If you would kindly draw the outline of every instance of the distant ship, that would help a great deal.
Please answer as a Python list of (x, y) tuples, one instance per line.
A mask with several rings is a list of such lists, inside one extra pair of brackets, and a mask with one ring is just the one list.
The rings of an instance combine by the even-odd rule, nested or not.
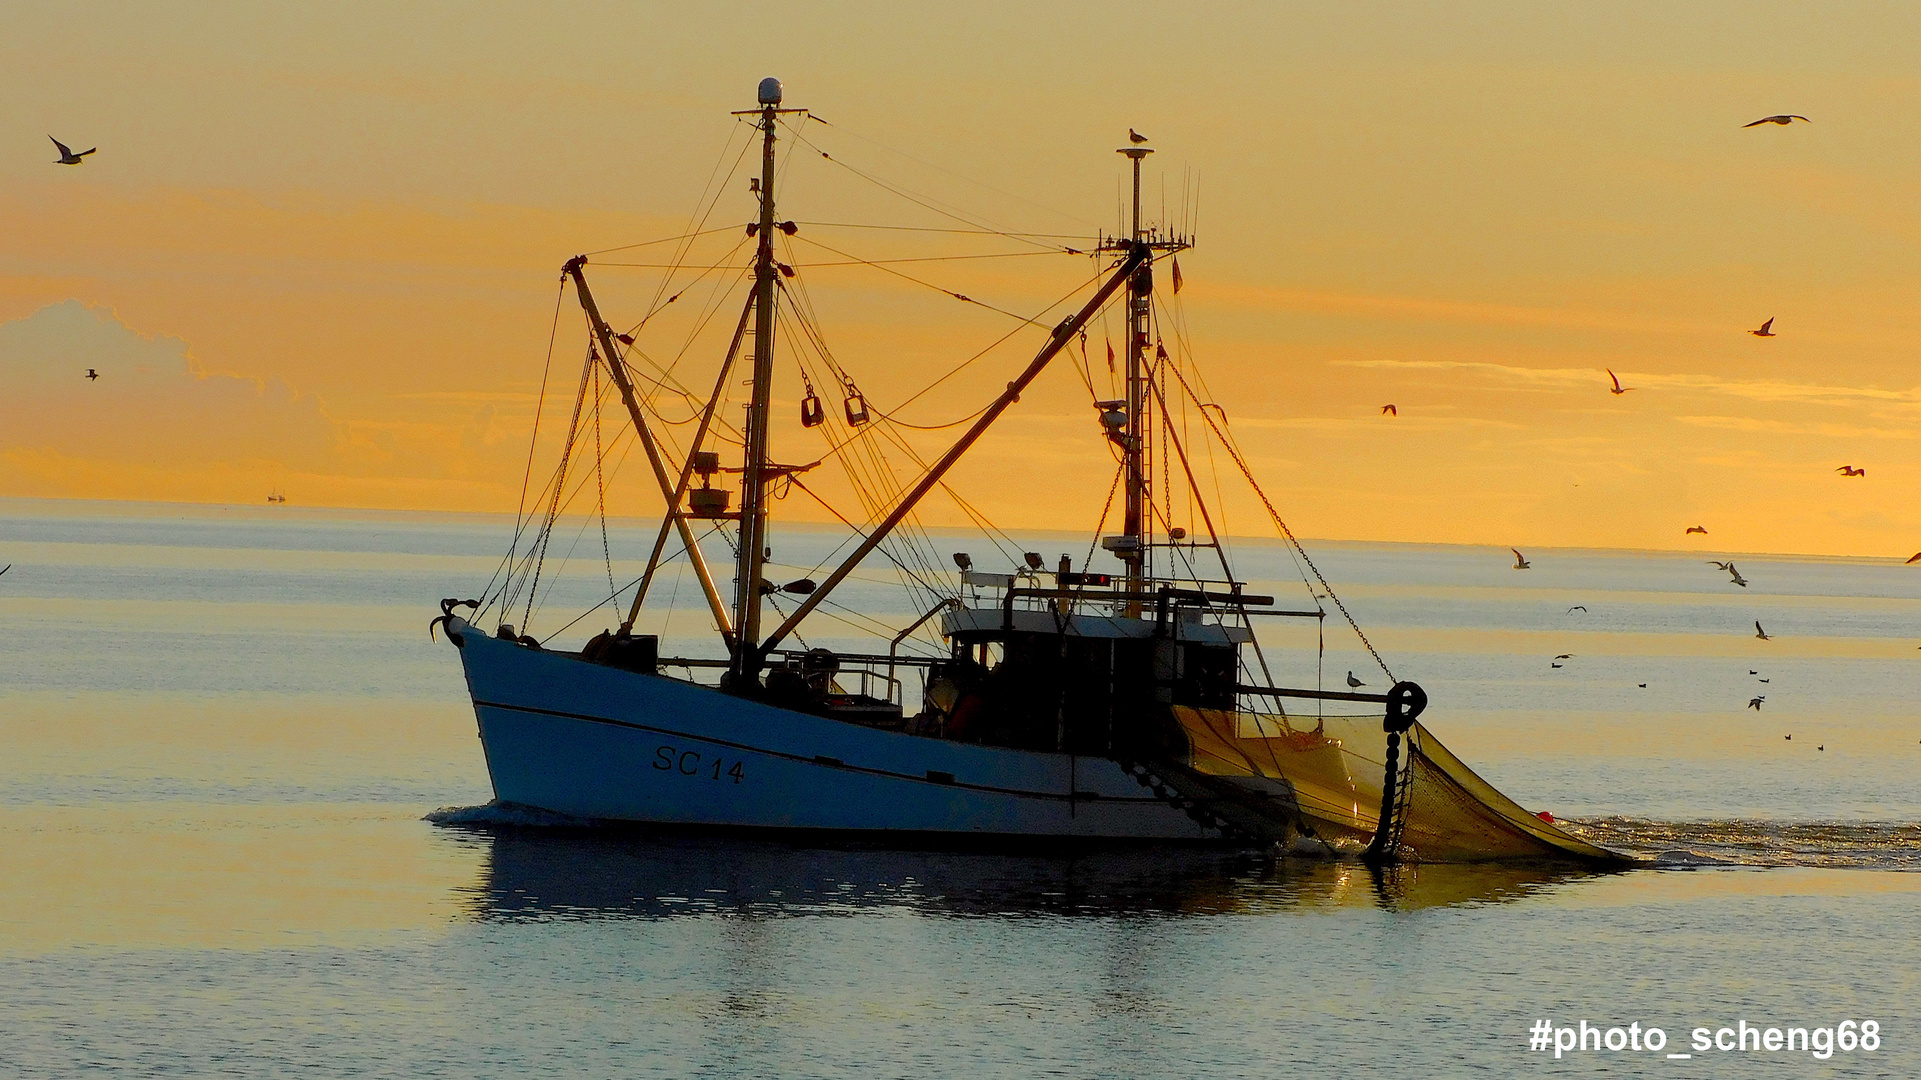
[[(588, 322), (589, 358), (548, 507), (517, 531), (502, 574), (478, 600), (443, 600), (439, 623), (460, 652), (497, 801), (587, 821), (679, 830), (721, 829), (829, 842), (853, 838), (905, 845), (1144, 842), (1259, 845), (1384, 861), (1623, 860), (1517, 805), (1477, 777), (1416, 720), (1427, 698), (1416, 684), (1396, 681), (1386, 693), (1272, 685), (1254, 626), (1265, 618), (1324, 620), (1348, 615), (1317, 569), (1302, 609), (1285, 610), (1235, 576), (1170, 411), (1172, 402), (1254, 482), (1226, 427), (1225, 411), (1197, 395), (1161, 336), (1155, 272), (1190, 247), (1188, 235), (1141, 221), (1141, 161), (1153, 151), (1137, 142), (1123, 148), (1133, 179), (1132, 225), (1089, 246), (1102, 271), (1069, 316), (1036, 331), (1036, 354), (942, 454), (848, 519), (859, 539), (822, 580), (769, 580), (771, 494), (811, 467), (778, 463), (769, 439), (778, 325), (798, 350), (816, 339), (797, 268), (777, 258), (776, 239), (800, 228), (776, 216), (777, 144), (796, 109), (782, 107), (782, 84), (766, 79), (748, 117), (760, 144), (749, 293), (690, 442), (675, 461), (655, 432), (667, 421), (629, 370), (635, 339), (608, 326), (588, 285), (584, 255), (563, 267)], [(1100, 540), (1119, 572), (1104, 573), (1027, 553), (1006, 569), (979, 569), (965, 552), (942, 557), (912, 524), (916, 508), (1027, 388), (1112, 303), (1124, 327), (1124, 395), (1095, 401), (1094, 434), (1114, 451), (1121, 526)], [(509, 621), (522, 600), (531, 611), (571, 466), (600, 450), (598, 421), (589, 447), (579, 412), (605, 378), (617, 393), (667, 511), (623, 622), (572, 652), (547, 647)], [(797, 629), (877, 552), (899, 565), (928, 602), (918, 620), (864, 653), (789, 647)], [(671, 539), (685, 552), (726, 658), (662, 657), (657, 637), (633, 632)], [(857, 472), (862, 445), (891, 423), (839, 368), (845, 408), (825, 410), (810, 380), (802, 385), (800, 426), (823, 429), (832, 457)], [(716, 445), (729, 393), (749, 381), (739, 467), (724, 467)], [(734, 553), (733, 590), (724, 596), (695, 529), (720, 533)], [(937, 655), (906, 655), (899, 646), (925, 626), (939, 627)], [(1171, 525), (1176, 501), (1203, 532)], [(1273, 522), (1308, 568), (1312, 563), (1276, 514)], [(918, 710), (905, 711), (907, 679), (920, 683)], [(719, 480), (738, 476), (738, 507)], [(767, 618), (774, 597), (794, 605)]]

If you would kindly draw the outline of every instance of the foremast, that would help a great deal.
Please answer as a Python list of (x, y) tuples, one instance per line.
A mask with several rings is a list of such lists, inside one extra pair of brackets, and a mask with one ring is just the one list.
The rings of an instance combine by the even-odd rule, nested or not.
[(769, 555), (767, 497), (770, 478), (768, 432), (772, 379), (778, 266), (772, 249), (775, 224), (776, 123), (780, 114), (799, 110), (781, 110), (782, 85), (771, 76), (760, 83), (758, 98), (761, 107), (754, 112), (762, 139), (762, 162), (755, 281), (752, 395), (747, 408), (736, 575), (735, 616), (736, 633), (730, 675), (744, 684), (756, 679), (760, 662), (761, 617), (765, 563)]

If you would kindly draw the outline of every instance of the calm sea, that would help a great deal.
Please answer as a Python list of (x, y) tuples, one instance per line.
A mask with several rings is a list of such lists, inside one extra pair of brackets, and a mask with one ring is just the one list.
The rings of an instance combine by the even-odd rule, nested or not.
[[(1446, 866), (1387, 872), (1242, 855), (1142, 851), (1060, 858), (832, 850), (430, 822), (436, 809), (482, 806), (492, 797), (455, 653), (426, 635), (440, 597), (477, 595), (498, 565), (512, 524), (492, 517), (0, 501), (0, 751), (0, 1076), (783, 1077), (1921, 1076), (1921, 568), (1884, 561), (1735, 555), (1745, 589), (1696, 554), (1539, 549), (1526, 572), (1495, 548), (1310, 542), (1309, 551), (1398, 677), (1421, 681), (1434, 701), (1424, 721), (1453, 750), (1524, 805), (1573, 819), (1598, 840), (1648, 853), (1685, 849), (1716, 865), (1603, 874)], [(633, 574), (650, 530), (615, 526), (608, 570), (597, 532), (557, 540), (529, 630), (544, 638)], [(1387, 681), (1337, 619), (1263, 625), (1273, 679), (1292, 685)], [(1693, 1028), (1825, 1028), (1873, 1020), (1877, 1050), (1694, 1050)], [(1531, 1025), (1662, 1028), (1663, 1050), (1530, 1051)], [(684, 654), (713, 655), (691, 576), (676, 564), (661, 580), (677, 611), (644, 624)], [(1238, 542), (1241, 573), (1294, 607), (1312, 602), (1293, 561), (1275, 543)], [(879, 571), (839, 597), (851, 609), (899, 623), (917, 613)], [(776, 541), (781, 573), (810, 574), (840, 538), (803, 529)], [(873, 648), (852, 610), (811, 630), (811, 644)], [(1045, 556), (1084, 555), (1088, 537), (1016, 537)], [(557, 635), (568, 646), (618, 619), (604, 608)], [(1009, 555), (974, 540), (975, 564), (999, 570)]]

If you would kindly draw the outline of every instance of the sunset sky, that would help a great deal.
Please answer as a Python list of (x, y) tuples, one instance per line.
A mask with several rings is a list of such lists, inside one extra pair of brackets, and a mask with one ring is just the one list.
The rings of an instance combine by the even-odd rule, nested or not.
[[(826, 121), (802, 131), (839, 163), (1008, 229), (1085, 236), (1113, 227), (1126, 130), (1151, 134), (1150, 204), (1174, 217), (1199, 176), (1198, 247), (1181, 256), (1186, 335), (1269, 492), (1303, 537), (1907, 556), (1921, 546), (1921, 16), (1912, 5), (1627, 4), (973, 4), (927, 13), (896, 4), (285, 4), (16, 5), (0, 49), (0, 495), (252, 503), (279, 489), (300, 505), (514, 511), (565, 259), (682, 232), (766, 74)], [(1006, 239), (853, 230), (805, 225), (792, 250), (838, 357), (886, 410), (1019, 324), (867, 267), (843, 266), (817, 243), (872, 259), (1012, 251)], [(1008, 528), (1091, 528), (1113, 469), (1078, 375), (1062, 362), (1005, 419), (957, 481), (977, 506)], [(781, 215), (805, 222), (954, 225), (803, 149), (784, 166)], [(1092, 274), (1088, 260), (1062, 255), (903, 265), (902, 270), (1011, 311), (1037, 314)], [(941, 424), (978, 409), (1025, 363), (1044, 335), (1030, 328), (900, 415)], [(588, 268), (613, 323), (633, 325), (662, 285), (653, 247), (596, 257)], [(678, 352), (712, 276), (641, 341), (655, 358)], [(566, 296), (553, 375), (569, 403), (586, 339)], [(799, 380), (785, 367), (776, 388), (788, 461), (821, 456), (790, 420)], [(742, 174), (721, 196), (709, 226), (745, 224), (755, 211)], [(711, 384), (718, 345), (708, 333), (676, 369), (693, 385)], [(1228, 528), (1267, 534), (1257, 502), (1228, 490)], [(614, 509), (639, 514), (659, 505), (631, 464)], [(60, 168), (48, 135), (96, 155)], [(1803, 113), (1811, 124), (1741, 126), (1772, 113)], [(720, 258), (739, 241), (730, 232), (693, 252)], [(1608, 394), (1608, 367), (1634, 392)], [(1772, 316), (1777, 338), (1746, 334)]]

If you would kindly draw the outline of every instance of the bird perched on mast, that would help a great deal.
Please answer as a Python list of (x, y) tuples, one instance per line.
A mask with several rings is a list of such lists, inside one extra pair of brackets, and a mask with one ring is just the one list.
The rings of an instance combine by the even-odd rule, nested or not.
[(1148, 137), (1139, 133), (1130, 127), (1129, 132), (1129, 136), (1130, 142), (1136, 145), (1142, 144), (1149, 141)]

